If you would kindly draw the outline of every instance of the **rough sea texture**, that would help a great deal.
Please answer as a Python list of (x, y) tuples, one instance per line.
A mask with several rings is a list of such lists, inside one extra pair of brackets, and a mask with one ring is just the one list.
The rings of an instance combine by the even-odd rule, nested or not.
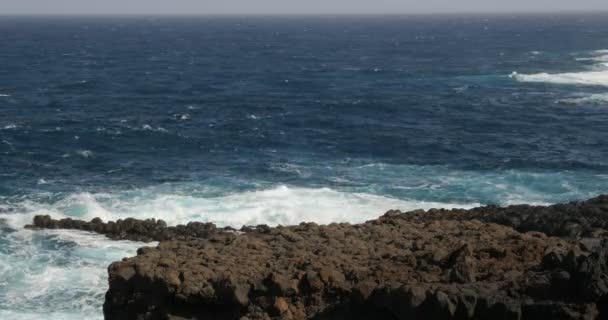
[(0, 319), (63, 319), (102, 318), (101, 307), (107, 286), (106, 267), (110, 262), (134, 254), (139, 243), (110, 242), (102, 237), (70, 231), (29, 231), (21, 228), (37, 214), (84, 219), (159, 218), (174, 224), (197, 220), (238, 227), (244, 224), (294, 224), (304, 220), (325, 223), (336, 221), (359, 222), (379, 216), (386, 210), (524, 203), (545, 204), (588, 198), (608, 191), (608, 15), (405, 17), (0, 17), (0, 310)]

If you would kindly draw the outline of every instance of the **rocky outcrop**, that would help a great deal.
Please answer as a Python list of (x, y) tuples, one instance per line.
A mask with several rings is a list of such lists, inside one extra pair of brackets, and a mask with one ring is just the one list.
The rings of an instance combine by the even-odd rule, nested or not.
[(551, 237), (538, 232), (520, 233), (508, 227), (476, 221), (458, 221), (440, 220), (423, 223), (397, 217), (385, 217), (362, 225), (337, 224), (326, 226), (307, 224), (291, 227), (281, 227), (239, 235), (217, 234), (206, 239), (161, 242), (157, 247), (142, 248), (136, 257), (112, 264), (109, 269), (110, 285), (104, 309), (107, 319), (164, 319), (168, 317), (178, 319), (392, 319), (596, 319), (602, 311), (605, 317), (605, 300), (607, 296), (606, 242), (590, 249), (578, 242)]
[(47, 215), (34, 216), (33, 225), (26, 225), (25, 228), (60, 229), (73, 229), (93, 232), (106, 235), (109, 238), (115, 240), (128, 240), (146, 242), (172, 240), (183, 240), (191, 238), (205, 238), (210, 234), (222, 231), (229, 231), (234, 229), (228, 228), (218, 229), (214, 224), (210, 223), (191, 222), (186, 225), (169, 226), (162, 220), (151, 219), (145, 220), (140, 220), (131, 218), (127, 218), (123, 220), (104, 222), (99, 218), (95, 218), (88, 222), (84, 221), (67, 218), (56, 220)]
[(324, 226), (308, 223), (287, 227), (244, 227), (238, 233), (231, 229), (218, 229), (209, 224), (190, 224), (186, 226), (168, 227), (159, 221), (127, 219), (110, 224), (99, 221), (83, 222), (37, 217), (32, 227), (72, 228), (100, 232), (117, 239), (150, 239), (160, 241), (158, 246), (139, 248), (137, 256), (113, 263), (108, 269), (110, 286), (104, 306), (105, 319), (444, 319), (608, 319), (608, 242), (605, 231), (608, 197), (599, 197), (588, 201), (545, 207), (528, 206), (486, 207), (469, 210), (438, 210), (406, 212), (391, 211), (379, 218), (359, 225), (335, 224)]
[[(604, 237), (608, 236), (608, 195), (603, 195), (589, 200), (548, 206), (513, 205), (508, 207), (486, 206), (468, 210), (460, 209), (433, 209), (426, 211), (420, 210), (405, 212), (394, 210), (387, 212), (384, 216), (399, 216), (408, 220), (422, 223), (435, 220), (453, 220), (462, 221), (477, 220), (511, 227), (521, 232), (536, 231), (552, 236), (576, 239), (584, 238), (588, 239)], [(170, 240), (174, 239), (205, 238), (210, 234), (220, 231), (236, 231), (232, 228), (218, 228), (211, 223), (191, 222), (186, 225), (169, 226), (162, 220), (151, 219), (143, 220), (128, 218), (121, 220), (104, 222), (97, 217), (89, 222), (67, 218), (56, 220), (48, 216), (35, 216), (32, 226), (27, 224), (26, 228), (69, 229), (74, 229), (101, 233), (114, 240), (129, 240), (146, 242)], [(270, 228), (264, 224), (254, 227), (243, 227), (241, 231), (249, 231), (255, 229), (265, 230)]]
[(551, 236), (575, 238), (588, 237), (600, 237), (608, 235), (608, 195), (603, 195), (589, 200), (546, 206), (514, 205), (506, 207), (486, 206), (469, 210), (457, 209), (450, 210), (442, 209), (434, 209), (427, 211), (417, 211), (403, 213), (399, 211), (392, 211), (387, 214), (396, 215), (406, 215), (413, 220), (426, 221), (430, 219), (441, 220), (468, 220), (475, 219), (485, 222), (490, 222), (512, 227), (520, 232), (533, 231), (539, 231)]

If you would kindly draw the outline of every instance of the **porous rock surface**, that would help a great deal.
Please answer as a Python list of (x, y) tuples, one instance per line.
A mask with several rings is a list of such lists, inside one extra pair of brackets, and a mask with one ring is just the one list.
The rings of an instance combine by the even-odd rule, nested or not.
[[(417, 211), (406, 213), (411, 219), (425, 221), (430, 219), (443, 220), (466, 220), (477, 219), (484, 222), (490, 222), (512, 227), (521, 232), (532, 231), (539, 231), (551, 236), (574, 238), (589, 237), (599, 237), (607, 234), (608, 226), (608, 195), (602, 195), (588, 200), (547, 206), (513, 205), (508, 207), (486, 206), (468, 210), (460, 209), (433, 209), (426, 212), (422, 211)], [(400, 211), (392, 211), (393, 214), (400, 214)]]
[[(308, 223), (287, 227), (245, 227), (239, 232), (216, 228), (209, 224), (193, 224), (189, 226), (167, 227), (161, 222), (133, 220), (109, 233), (102, 221), (80, 222), (54, 220), (49, 217), (37, 217), (32, 227), (66, 227), (103, 233), (115, 239), (153, 239), (161, 242), (155, 247), (145, 247), (138, 250), (137, 256), (113, 263), (108, 269), (110, 286), (104, 306), (105, 319), (443, 319), (608, 319), (608, 242), (605, 229), (608, 218), (608, 197), (604, 196), (585, 201), (546, 207), (531, 206), (485, 207), (469, 210), (437, 210), (406, 212), (390, 211), (380, 218), (359, 225), (335, 224), (324, 226)], [(140, 224), (147, 226), (136, 232), (130, 231)], [(160, 236), (166, 230), (172, 230), (172, 236)]]

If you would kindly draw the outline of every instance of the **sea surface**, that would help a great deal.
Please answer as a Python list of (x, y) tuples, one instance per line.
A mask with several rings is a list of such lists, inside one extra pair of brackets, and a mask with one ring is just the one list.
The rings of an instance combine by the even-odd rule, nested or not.
[(39, 214), (82, 219), (159, 218), (173, 225), (194, 220), (213, 222), (222, 226), (297, 224), (302, 221), (358, 223), (378, 216), (390, 209), (472, 207), (484, 204), (547, 204), (587, 198), (608, 192), (608, 15), (499, 16), (483, 15), (468, 16), (170, 17), (0, 17), (0, 319), (102, 319), (101, 308), (107, 288), (106, 269), (109, 263), (134, 254), (141, 243), (109, 241), (100, 236), (75, 231), (31, 231), (21, 228)]

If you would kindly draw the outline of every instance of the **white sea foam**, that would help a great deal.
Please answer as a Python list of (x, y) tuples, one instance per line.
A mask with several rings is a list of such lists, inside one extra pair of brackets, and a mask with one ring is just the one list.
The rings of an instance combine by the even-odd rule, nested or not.
[(146, 131), (164, 132), (168, 132), (168, 130), (162, 127), (156, 127), (156, 128), (148, 124), (144, 124), (141, 128), (141, 130)]
[(593, 61), (604, 62), (608, 62), (608, 55), (600, 55), (602, 56), (597, 56), (591, 59), (593, 59)]
[(580, 61), (587, 61), (604, 62), (608, 62), (608, 55), (600, 55), (602, 56), (584, 57), (575, 58), (575, 60)]
[(78, 150), (76, 153), (82, 157), (85, 158), (91, 158), (95, 155), (94, 154), (92, 151), (88, 150)]
[(585, 71), (583, 72), (561, 73), (551, 74), (547, 73), (527, 74), (520, 74), (514, 71), (509, 77), (521, 82), (535, 82), (542, 83), (565, 84), (576, 85), (599, 86), (608, 86), (608, 71)]
[[(535, 173), (517, 171), (481, 173), (455, 170), (440, 166), (418, 166), (376, 163), (342, 169), (340, 176), (328, 178), (339, 183), (368, 178), (374, 182), (364, 183), (366, 192), (348, 192), (325, 188), (304, 188), (281, 185), (270, 188), (228, 193), (221, 186), (193, 184), (165, 184), (147, 188), (107, 193), (72, 193), (55, 202), (51, 202), (32, 199), (10, 202), (0, 215), (0, 222), (5, 221), (16, 231), (0, 233), (3, 249), (0, 254), (0, 306), (11, 306), (0, 311), (0, 319), (80, 319), (84, 313), (88, 319), (102, 319), (101, 305), (107, 285), (106, 267), (109, 263), (134, 254), (140, 243), (110, 241), (98, 235), (70, 230), (25, 231), (22, 226), (31, 222), (34, 215), (47, 214), (57, 218), (69, 217), (86, 220), (99, 217), (106, 221), (130, 217), (163, 219), (172, 225), (194, 221), (210, 221), (222, 226), (297, 224), (303, 221), (312, 221), (323, 224), (333, 222), (360, 222), (378, 217), (389, 209), (409, 210), (436, 207), (447, 208), (458, 207), (467, 208), (480, 205), (474, 202), (458, 203), (448, 200), (429, 201), (400, 199), (373, 194), (374, 190), (383, 195), (382, 187), (402, 191), (417, 199), (457, 198), (495, 200), (502, 205), (522, 203), (545, 204), (555, 199), (546, 195), (557, 195), (559, 199), (580, 199), (590, 197), (584, 190), (599, 190), (607, 177), (572, 175), (563, 172)], [(300, 170), (296, 167), (287, 166), (287, 170)], [(381, 184), (375, 184), (380, 180), (386, 181)]]
[(0, 92), (0, 97), (9, 97), (12, 95), (6, 94), (1, 94)]
[(4, 130), (16, 129), (17, 127), (17, 125), (13, 124), (8, 124), (4, 126), (1, 128)]
[(333, 222), (351, 222), (356, 223), (378, 217), (388, 210), (393, 209), (408, 210), (438, 207), (447, 208), (460, 207), (467, 208), (479, 205), (475, 203), (461, 204), (402, 200), (370, 194), (341, 192), (327, 188), (312, 189), (279, 186), (271, 189), (244, 192), (215, 197), (200, 197), (188, 195), (165, 193), (147, 193), (143, 190), (134, 193), (114, 194), (101, 194), (81, 193), (73, 194), (53, 204), (42, 204), (30, 201), (22, 202), (21, 207), (25, 214), (7, 216), (14, 224), (21, 225), (30, 223), (33, 216), (39, 214), (47, 214), (58, 218), (69, 217), (88, 220), (97, 217), (107, 220), (114, 220), (129, 217), (162, 219), (173, 225), (193, 221), (208, 221), (224, 226), (235, 226), (264, 224), (273, 225), (289, 225), (307, 221), (325, 224)]
[(389, 209), (405, 210), (436, 207), (470, 207), (478, 204), (456, 204), (400, 200), (371, 194), (342, 192), (326, 188), (299, 188), (284, 186), (278, 186), (273, 188), (229, 194), (215, 197), (202, 197), (165, 188), (154, 188), (112, 193), (73, 193), (54, 203), (44, 203), (32, 200), (27, 200), (10, 205), (15, 209), (8, 213), (0, 214), (0, 218), (14, 228), (14, 233), (0, 233), (0, 240), (9, 244), (0, 253), (0, 287), (0, 306), (11, 306), (5, 310), (0, 310), (0, 319), (80, 319), (84, 313), (88, 319), (102, 319), (101, 305), (107, 286), (106, 268), (109, 263), (134, 254), (142, 244), (125, 241), (110, 241), (102, 236), (73, 230), (26, 230), (21, 227), (31, 222), (34, 215), (47, 214), (57, 218), (69, 217), (87, 220), (98, 217), (109, 221), (127, 217), (144, 218), (160, 218), (173, 225), (195, 220), (216, 222), (219, 226), (229, 225), (237, 227), (245, 224), (292, 225), (306, 220), (324, 224), (334, 222), (360, 222), (380, 216)]
[(517, 72), (513, 72), (509, 77), (521, 82), (529, 82), (546, 83), (570, 85), (599, 86), (608, 86), (608, 50), (598, 50), (587, 53), (585, 56), (573, 58), (578, 61), (589, 61), (593, 63), (592, 65), (588, 66), (587, 70), (583, 70), (579, 72), (555, 73), (547, 73), (521, 74)]
[(0, 305), (0, 319), (82, 319), (83, 315), (88, 319), (103, 319), (101, 308), (107, 285), (106, 267), (110, 262), (118, 260), (125, 256), (132, 256), (141, 243), (123, 241), (113, 242), (101, 236), (88, 233), (60, 230), (33, 231), (22, 229), (21, 225), (12, 225), (16, 231), (0, 233), (0, 240), (4, 242), (0, 257)]

